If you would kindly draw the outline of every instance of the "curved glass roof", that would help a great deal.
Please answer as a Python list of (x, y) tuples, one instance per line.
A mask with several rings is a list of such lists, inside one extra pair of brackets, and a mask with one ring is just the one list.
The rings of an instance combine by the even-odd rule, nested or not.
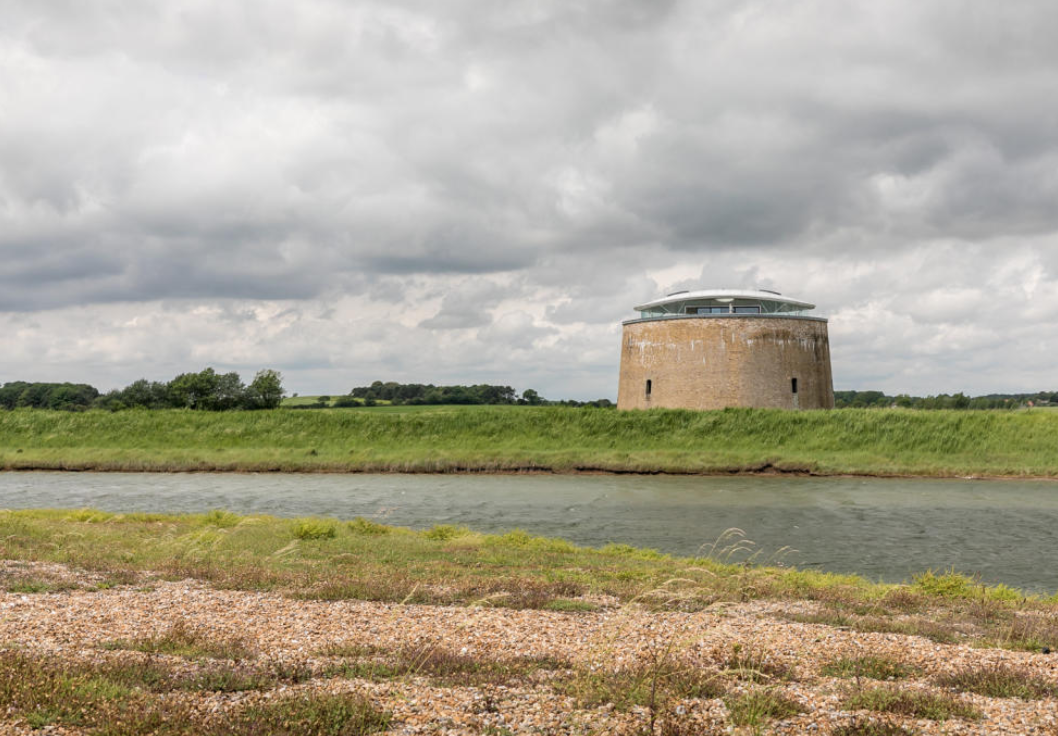
[(737, 302), (741, 304), (748, 302), (759, 304), (763, 307), (762, 311), (769, 313), (811, 310), (815, 308), (814, 304), (783, 296), (776, 292), (757, 289), (708, 289), (676, 292), (635, 307), (636, 311), (645, 312), (670, 313), (683, 311), (679, 308), (691, 303), (698, 304), (714, 303), (721, 304)]

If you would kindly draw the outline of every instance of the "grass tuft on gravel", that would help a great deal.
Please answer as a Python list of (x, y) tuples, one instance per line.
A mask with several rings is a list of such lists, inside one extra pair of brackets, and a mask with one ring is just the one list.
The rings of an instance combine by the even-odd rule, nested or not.
[(484, 654), (453, 651), (436, 642), (427, 642), (422, 644), (391, 648), (356, 645), (335, 645), (318, 652), (323, 656), (344, 660), (326, 669), (325, 674), (376, 681), (412, 677), (426, 677), (441, 685), (471, 685), (480, 684), (507, 685), (515, 681), (522, 680), (539, 671), (565, 671), (572, 667), (571, 663), (547, 657), (497, 658)]
[(840, 725), (829, 731), (830, 736), (912, 736), (917, 732), (899, 724), (887, 721), (863, 720), (857, 719), (849, 723)]
[(157, 662), (129, 662), (117, 661), (92, 664), (69, 662), (12, 651), (0, 651), (0, 711), (21, 721), (32, 730), (53, 726), (86, 729), (102, 736), (196, 736), (287, 736), (294, 733), (310, 736), (365, 736), (387, 729), (391, 716), (360, 696), (307, 693), (280, 695), (265, 702), (205, 716), (180, 699), (168, 697), (180, 690), (232, 691), (270, 688), (284, 681), (273, 674), (215, 666), (195, 674), (177, 672)]
[(994, 665), (985, 667), (966, 667), (950, 674), (935, 678), (934, 682), (939, 686), (963, 692), (970, 692), (992, 698), (1018, 698), (1024, 700), (1041, 699), (1058, 695), (1058, 683), (1054, 683), (1025, 670), (1001, 665)]
[(726, 701), (730, 721), (737, 726), (746, 726), (757, 730), (770, 720), (790, 718), (806, 711), (800, 704), (772, 688), (756, 688), (736, 697), (730, 698)]
[(842, 706), (848, 710), (868, 710), (939, 721), (944, 721), (954, 717), (972, 720), (979, 720), (983, 715), (971, 705), (948, 694), (898, 688), (893, 685), (857, 690), (844, 699)]
[(235, 637), (217, 637), (194, 629), (180, 618), (165, 631), (157, 636), (130, 640), (112, 640), (101, 643), (101, 648), (109, 650), (125, 650), (173, 655), (193, 659), (206, 658), (213, 659), (238, 660), (251, 659), (256, 655), (243, 639)]

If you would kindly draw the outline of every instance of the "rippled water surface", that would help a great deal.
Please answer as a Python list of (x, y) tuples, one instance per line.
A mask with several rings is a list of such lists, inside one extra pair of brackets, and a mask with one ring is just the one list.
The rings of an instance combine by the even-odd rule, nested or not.
[(392, 524), (420, 528), (440, 523), (461, 524), (486, 533), (515, 528), (595, 546), (615, 542), (689, 555), (709, 546), (727, 529), (738, 526), (760, 547), (762, 561), (787, 546), (797, 550), (782, 558), (789, 564), (897, 581), (928, 568), (979, 574), (984, 582), (1001, 582), (1035, 591), (1058, 591), (1058, 567), (1055, 563), (1058, 522), (1058, 483), (1042, 482), (757, 477), (371, 475), (0, 473), (0, 506), (7, 508), (90, 507), (114, 511), (196, 512), (219, 508), (284, 516), (321, 515), (343, 518), (362, 516)]

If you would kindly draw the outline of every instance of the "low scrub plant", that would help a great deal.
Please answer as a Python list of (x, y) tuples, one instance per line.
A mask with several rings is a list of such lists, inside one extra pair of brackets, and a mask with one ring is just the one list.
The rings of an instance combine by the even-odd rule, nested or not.
[(326, 520), (307, 519), (295, 522), (292, 533), (295, 539), (305, 541), (334, 539), (337, 535), (337, 523), (330, 520)]
[(347, 527), (353, 534), (369, 536), (378, 536), (388, 534), (392, 531), (391, 527), (368, 520), (361, 517), (357, 517), (347, 523)]
[(466, 527), (443, 524), (441, 525), (436, 525), (422, 532), (422, 536), (427, 539), (435, 541), (446, 541), (469, 535), (470, 531)]

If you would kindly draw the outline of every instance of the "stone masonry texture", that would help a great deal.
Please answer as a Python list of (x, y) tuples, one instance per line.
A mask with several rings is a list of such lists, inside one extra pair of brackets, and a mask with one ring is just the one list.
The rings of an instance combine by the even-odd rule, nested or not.
[[(742, 407), (802, 409), (833, 409), (834, 401), (827, 323), (819, 319), (746, 315), (735, 317), (696, 317), (635, 321), (623, 325), (618, 409), (676, 408), (703, 409)], [(797, 393), (793, 392), (793, 379), (797, 379)]]

